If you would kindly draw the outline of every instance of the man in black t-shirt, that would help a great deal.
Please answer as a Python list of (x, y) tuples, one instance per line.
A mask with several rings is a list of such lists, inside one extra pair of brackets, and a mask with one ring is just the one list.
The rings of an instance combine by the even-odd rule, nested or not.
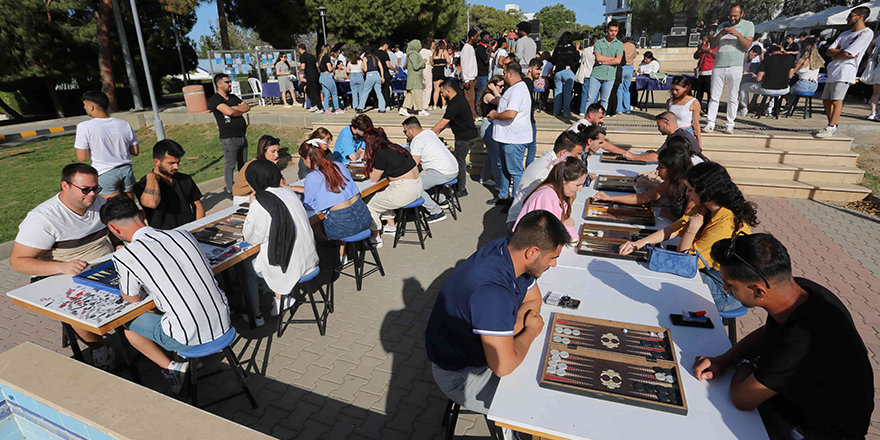
[(197, 185), (189, 175), (178, 172), (179, 163), (181, 158), (185, 153), (182, 147), (176, 142), (168, 138), (157, 143), (153, 149), (154, 169), (146, 174), (135, 186), (134, 190), (144, 210), (147, 222), (153, 228), (166, 230), (174, 228), (201, 218), (205, 216), (205, 210), (200, 200), (202, 195)]
[(318, 62), (315, 56), (306, 51), (307, 47), (304, 43), (300, 43), (297, 49), (300, 55), (300, 69), (303, 73), (306, 83), (306, 94), (312, 107), (309, 111), (316, 112), (323, 112), (323, 106), (320, 93), (321, 88), (320, 81), (320, 74), (318, 68)]
[(693, 370), (698, 380), (720, 377), (727, 367), (736, 367), (730, 390), (734, 406), (743, 411), (759, 410), (771, 439), (863, 439), (866, 435), (874, 405), (874, 387), (872, 367), (866, 347), (856, 329), (851, 316), (841, 301), (826, 288), (806, 279), (792, 277), (790, 256), (784, 246), (770, 234), (751, 234), (718, 241), (712, 248), (711, 257), (720, 264), (723, 281), (734, 297), (748, 308), (760, 307), (768, 313), (766, 324), (744, 338), (728, 351), (717, 357), (697, 356)]
[(219, 128), (219, 136), (225, 160), (224, 165), (224, 181), (228, 196), (232, 194), (232, 188), (234, 181), (234, 173), (236, 165), (239, 171), (247, 160), (248, 150), (248, 145), (246, 137), (247, 122), (242, 115), (250, 111), (249, 105), (231, 92), (231, 82), (227, 74), (219, 73), (214, 76), (214, 81), (217, 91), (207, 102), (208, 109), (213, 113)]
[(396, 73), (396, 67), (391, 62), (388, 52), (388, 41), (383, 39), (379, 41), (379, 42), (375, 52), (374, 53), (384, 67), (384, 76), (382, 86), (382, 93), (387, 107), (381, 110), (387, 111), (390, 110), (391, 96), (391, 87), (392, 81)]
[(784, 52), (787, 54), (798, 56), (800, 48), (798, 42), (795, 41), (795, 37), (792, 33), (786, 36), (786, 40)]
[[(744, 92), (762, 95), (787, 95), (789, 92), (789, 80), (794, 74), (795, 57), (784, 53), (781, 47), (774, 45), (768, 49), (768, 54), (759, 66), (756, 78), (756, 82), (742, 84), (741, 88)], [(774, 105), (773, 100), (768, 98), (768, 105), (764, 115), (772, 115)]]
[(467, 195), (466, 185), (467, 175), (467, 167), (466, 162), (469, 151), (479, 137), (479, 133), (475, 127), (472, 110), (473, 104), (466, 99), (464, 94), (447, 78), (441, 83), (440, 88), (441, 93), (448, 103), (445, 114), (432, 130), (439, 135), (447, 126), (451, 127), (455, 140), (454, 153), (459, 165), (458, 187), (457, 193), (460, 198)]

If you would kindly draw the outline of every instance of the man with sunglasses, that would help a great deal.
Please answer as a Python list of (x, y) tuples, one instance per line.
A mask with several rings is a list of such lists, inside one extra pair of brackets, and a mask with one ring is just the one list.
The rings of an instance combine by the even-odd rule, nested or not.
[(246, 132), (248, 124), (243, 115), (251, 110), (249, 105), (236, 95), (232, 93), (232, 86), (230, 78), (224, 73), (219, 73), (214, 76), (216, 92), (207, 102), (207, 107), (213, 114), (218, 125), (220, 142), (224, 156), (224, 180), (227, 193), (231, 196), (233, 187), (235, 169), (241, 170), (247, 160), (248, 150), (248, 145), (246, 137)]
[[(78, 274), (88, 267), (88, 262), (112, 253), (115, 249), (108, 230), (100, 220), (99, 210), (106, 200), (99, 196), (102, 190), (98, 183), (98, 171), (91, 166), (83, 163), (73, 163), (62, 168), (61, 191), (29, 212), (24, 221), (20, 224), (10, 257), (10, 267), (14, 271), (40, 278), (58, 274)], [(112, 369), (114, 355), (111, 349), (105, 346), (101, 336), (73, 327), (79, 336), (91, 349), (95, 365), (104, 369)]]
[(759, 410), (771, 439), (844, 439), (865, 438), (874, 404), (874, 386), (872, 368), (865, 345), (854, 326), (851, 315), (837, 296), (826, 288), (806, 279), (792, 277), (791, 261), (786, 248), (770, 234), (751, 234), (718, 241), (712, 248), (711, 257), (720, 264), (725, 287), (746, 307), (764, 309), (768, 315), (766, 324), (745, 337), (724, 354), (715, 357), (697, 356), (693, 370), (698, 380), (720, 377), (729, 366), (736, 369), (731, 381), (731, 398), (738, 409), (745, 411)]

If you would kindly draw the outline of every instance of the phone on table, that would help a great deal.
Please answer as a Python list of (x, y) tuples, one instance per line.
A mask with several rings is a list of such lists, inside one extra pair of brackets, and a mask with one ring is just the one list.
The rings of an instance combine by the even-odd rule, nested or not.
[(706, 317), (704, 321), (698, 321), (688, 320), (684, 318), (682, 314), (669, 314), (670, 318), (674, 326), (685, 326), (701, 328), (714, 328), (714, 324), (712, 322), (710, 318)]
[(567, 295), (557, 292), (550, 291), (545, 297), (544, 300), (545, 304), (553, 306), (558, 306), (564, 308), (575, 310), (579, 307), (581, 301), (576, 299), (572, 299)]

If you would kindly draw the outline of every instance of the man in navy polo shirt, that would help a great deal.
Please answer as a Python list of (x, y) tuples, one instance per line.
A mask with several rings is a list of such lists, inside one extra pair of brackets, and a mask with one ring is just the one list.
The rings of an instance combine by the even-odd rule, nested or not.
[(549, 268), (554, 266), (562, 248), (572, 239), (562, 222), (548, 211), (536, 210), (525, 215), (510, 238), (499, 238), (486, 244), (455, 269), (449, 280), (444, 283), (436, 300), (426, 331), (426, 352), (433, 365), (433, 375), (439, 387), (453, 401), (472, 411), (487, 414), (500, 378), (510, 373), (521, 364), (532, 342), (542, 331), (544, 321), (540, 314), (542, 298), (536, 279)]

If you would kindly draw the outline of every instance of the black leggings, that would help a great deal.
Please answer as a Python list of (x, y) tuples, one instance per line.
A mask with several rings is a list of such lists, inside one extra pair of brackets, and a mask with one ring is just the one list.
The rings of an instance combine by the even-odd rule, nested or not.
[(708, 107), (708, 103), (711, 99), (711, 75), (702, 75), (697, 78), (696, 84), (695, 97), (700, 104), (702, 109), (702, 101), (704, 92), (707, 96), (706, 104)]
[[(385, 76), (385, 82), (381, 86), (381, 88), (386, 105), (386, 107), (392, 107), (391, 94), (391, 89), (392, 77)], [(386, 109), (380, 109), (384, 111)]]
[(306, 94), (311, 103), (311, 106), (319, 108), (323, 110), (323, 106), (320, 95), (321, 86), (318, 78), (307, 78), (306, 87)]

